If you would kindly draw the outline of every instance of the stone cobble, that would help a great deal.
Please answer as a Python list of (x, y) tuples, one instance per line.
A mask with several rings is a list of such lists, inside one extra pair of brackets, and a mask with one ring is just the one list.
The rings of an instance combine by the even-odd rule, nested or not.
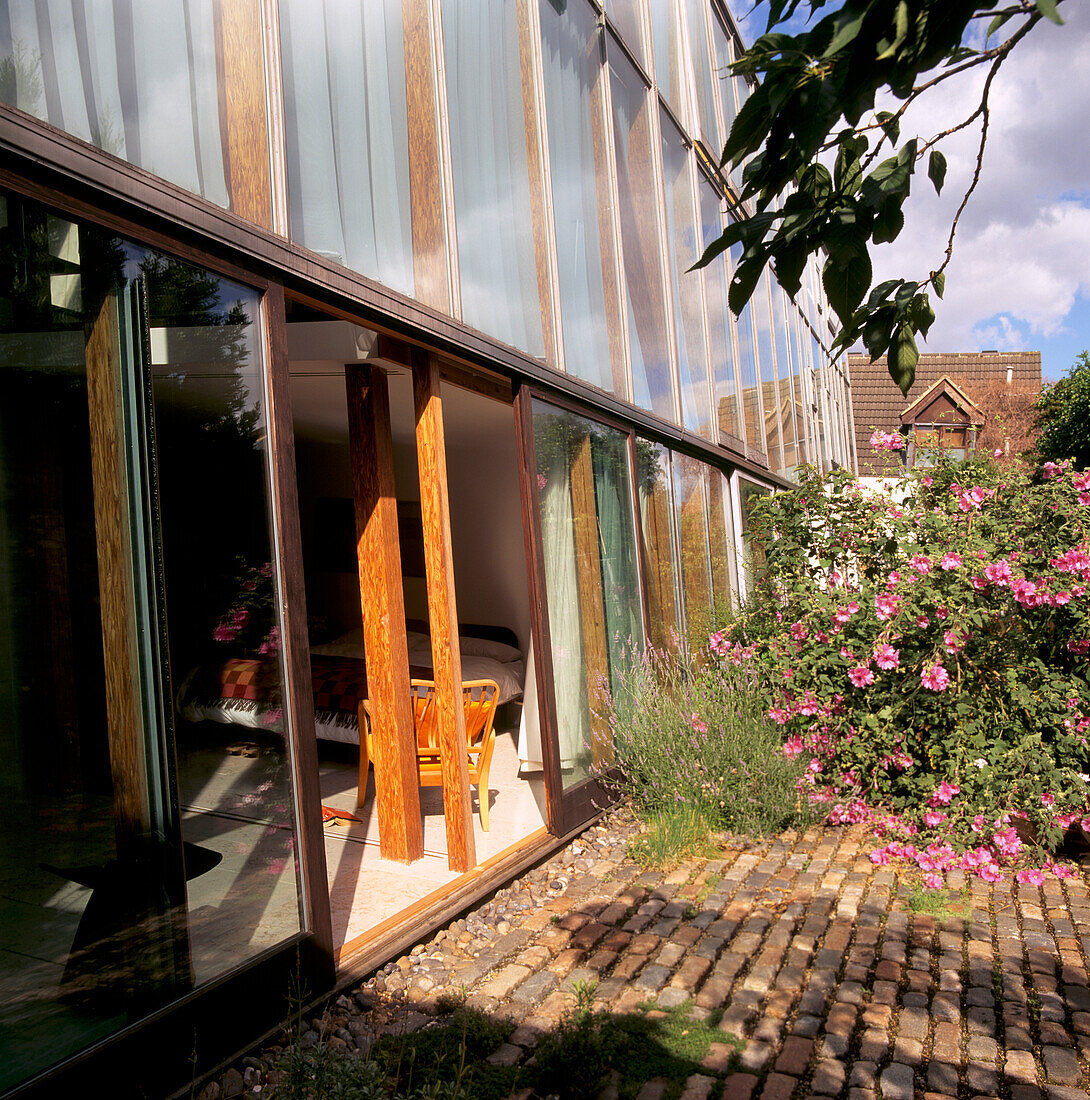
[[(705, 1100), (847, 1097), (851, 1100), (997, 1096), (1012, 1098), (1086, 1096), (1090, 1080), (1090, 898), (1086, 874), (1040, 887), (973, 880), (938, 914), (912, 911), (905, 886), (891, 870), (870, 863), (864, 829), (818, 827), (757, 843), (729, 837), (714, 860), (693, 859), (667, 874), (642, 870), (624, 854), (635, 825), (618, 812), (550, 859), (305, 1020), (299, 1042), (365, 1051), (386, 1030), (410, 1033), (434, 1025), (453, 1002), (510, 1018), (516, 1029), (488, 1060), (505, 1066), (531, 1059), (540, 1038), (572, 1011), (578, 997), (592, 996), (598, 1011), (627, 1012), (685, 1005), (699, 1019), (716, 1012), (721, 1037), (684, 1082), (647, 1081), (638, 1096), (680, 1095)], [(202, 1087), (198, 1100), (275, 1094), (278, 1045), (269, 1045)]]

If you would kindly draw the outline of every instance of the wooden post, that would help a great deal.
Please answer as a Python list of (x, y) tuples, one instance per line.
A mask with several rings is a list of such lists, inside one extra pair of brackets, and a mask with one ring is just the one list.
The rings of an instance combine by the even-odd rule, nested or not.
[[(357, 534), (357, 551), (365, 647), (379, 826), (380, 853), (387, 859), (408, 863), (423, 856), (423, 835), (419, 801), (419, 786), (410, 692), (410, 682), (396, 508), (388, 385), (384, 374), (379, 370), (351, 364), (345, 366)], [(367, 776), (360, 772), (359, 800), (365, 795)]]
[(122, 403), (116, 298), (104, 293), (96, 316), (87, 328), (85, 346), (101, 624), (106, 684), (106, 706), (116, 834), (119, 856), (136, 856), (135, 849), (150, 830), (144, 738), (139, 703), (139, 678), (135, 640), (132, 552), (128, 536), (129, 488), (124, 466)]
[[(457, 615), (451, 543), (444, 431), (437, 360), (422, 349), (413, 348), (411, 354), (416, 420), (416, 431), (431, 638), (449, 867), (458, 872), (468, 871), (476, 862), (467, 767), (467, 753)], [(488, 799), (488, 790), (481, 788), (479, 798)]]
[(262, 56), (264, 40), (260, 0), (219, 0), (215, 7), (219, 39), (217, 57), (220, 64), (220, 109), (223, 147), (232, 212), (265, 228), (271, 228), (272, 205), (265, 78)]

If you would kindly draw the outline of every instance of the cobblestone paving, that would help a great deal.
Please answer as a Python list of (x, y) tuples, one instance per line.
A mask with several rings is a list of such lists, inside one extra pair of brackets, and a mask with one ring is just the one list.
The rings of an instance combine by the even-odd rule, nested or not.
[[(1083, 1098), (1090, 1083), (1090, 906), (1085, 875), (1039, 887), (972, 880), (944, 913), (914, 912), (896, 871), (871, 864), (865, 830), (817, 828), (771, 841), (727, 847), (713, 859), (690, 860), (670, 873), (644, 872), (623, 854), (628, 825), (601, 826), (372, 978), (337, 998), (303, 1036), (303, 1042), (318, 1042), (319, 1031), (347, 1049), (367, 1048), (377, 1030), (428, 1027), (443, 995), (458, 994), (470, 1007), (507, 1016), (519, 1026), (491, 1059), (509, 1064), (532, 1058), (536, 1042), (573, 1008), (573, 987), (595, 980), (596, 1007), (625, 1013), (650, 1000), (665, 1008), (691, 1002), (698, 1017), (720, 1009), (723, 1042), (713, 1042), (700, 1070), (685, 1082), (683, 1100), (783, 1100), (806, 1097), (900, 1100), (913, 1097)], [(275, 1052), (266, 1050), (204, 1088), (202, 1100), (241, 1093), (264, 1083)], [(665, 1081), (648, 1081), (640, 1100), (665, 1096)]]

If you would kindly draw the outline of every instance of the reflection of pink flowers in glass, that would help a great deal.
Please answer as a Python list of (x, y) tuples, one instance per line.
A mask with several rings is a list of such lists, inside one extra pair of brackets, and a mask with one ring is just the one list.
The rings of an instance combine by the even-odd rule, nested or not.
[(936, 662), (929, 665), (925, 665), (921, 673), (921, 685), (933, 691), (944, 691), (949, 683), (949, 675), (941, 663)]
[(283, 711), (281, 707), (273, 707), (266, 711), (261, 717), (263, 725), (270, 727), (276, 727), (282, 722), (283, 716)]
[(259, 653), (264, 656), (274, 654), (279, 651), (280, 647), (279, 632), (278, 627), (274, 625), (259, 649)]
[(278, 875), (283, 873), (286, 867), (286, 859), (281, 857), (267, 860), (268, 873)]
[(213, 640), (220, 643), (229, 643), (235, 640), (238, 634), (238, 628), (221, 621), (214, 629), (212, 635)]
[(537, 482), (539, 490), (544, 489), (548, 483), (548, 480), (545, 474), (539, 472), (537, 476)]

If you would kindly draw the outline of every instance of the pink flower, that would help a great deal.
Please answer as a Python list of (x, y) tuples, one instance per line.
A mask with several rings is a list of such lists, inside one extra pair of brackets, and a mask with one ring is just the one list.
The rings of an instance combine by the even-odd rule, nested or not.
[(1012, 593), (1016, 601), (1026, 607), (1034, 607), (1039, 601), (1036, 595), (1037, 589), (1035, 584), (1023, 578), (1019, 578), (1011, 584)]
[(1019, 870), (1016, 874), (1016, 878), (1019, 883), (1040, 886), (1044, 884), (1045, 878), (1043, 871), (1036, 868)]
[(849, 672), (849, 678), (854, 685), (858, 688), (868, 686), (874, 683), (875, 677), (873, 671), (866, 665), (861, 664), (852, 668)]
[(706, 723), (694, 712), (691, 716), (691, 724), (694, 731), (698, 733), (707, 733), (708, 727)]
[(1000, 854), (1007, 858), (1013, 858), (1017, 856), (1023, 847), (1022, 842), (1013, 827), (1006, 827), (995, 832), (993, 836), (993, 842)]
[(879, 669), (884, 670), (891, 670), (899, 667), (899, 651), (888, 644), (883, 643), (876, 646), (873, 653), (875, 661)]
[(796, 621), (790, 628), (790, 633), (793, 639), (797, 641), (802, 641), (806, 639), (809, 633), (808, 628), (800, 621)]
[(790, 717), (790, 712), (786, 710), (778, 705), (773, 705), (767, 712), (767, 716), (776, 723), (782, 725), (786, 723)]
[(936, 692), (945, 690), (949, 683), (949, 675), (941, 663), (935, 661), (932, 665), (925, 665), (921, 673), (921, 685)]
[(917, 628), (924, 629), (930, 625), (930, 619), (925, 615), (920, 614), (915, 620)]
[(983, 880), (992, 883), (1000, 882), (1004, 880), (1004, 876), (999, 869), (998, 865), (994, 863), (989, 863), (980, 867), (977, 872), (979, 877)]
[(965, 640), (965, 636), (962, 630), (958, 628), (952, 628), (944, 633), (943, 639), (946, 651), (950, 654), (954, 654), (963, 647)]
[(922, 484), (926, 487), (930, 487), (933, 483), (933, 478), (929, 475), (922, 477)]
[(946, 814), (940, 811), (934, 810), (928, 810), (923, 816), (924, 823), (929, 827), (933, 828), (942, 823), (946, 818)]
[(949, 571), (958, 568), (963, 564), (960, 554), (953, 552), (947, 552), (941, 560), (940, 567), (945, 571)]
[(879, 620), (886, 621), (898, 612), (901, 606), (901, 601), (899, 597), (888, 594), (880, 594), (875, 597), (876, 614)]
[(869, 856), (872, 863), (882, 866), (888, 865), (890, 857), (888, 850), (884, 848), (880, 848), (872, 851)]
[(1055, 803), (1055, 796), (1049, 792), (1045, 792), (1041, 794), (1040, 800), (1043, 806), (1047, 808), (1052, 808)]
[(920, 554), (914, 554), (910, 560), (910, 565), (922, 575), (926, 575), (931, 571), (932, 565), (930, 560), (926, 555)]
[(976, 590), (982, 590), (988, 586), (989, 582), (984, 576), (973, 576), (970, 580), (971, 586)]
[(238, 633), (238, 629), (232, 625), (222, 622), (213, 629), (212, 636), (214, 641), (222, 643), (228, 643), (234, 641)]
[(870, 438), (870, 444), (873, 449), (880, 451), (898, 451), (903, 449), (905, 444), (903, 439), (899, 434), (876, 430)]
[(544, 489), (548, 483), (548, 479), (545, 474), (539, 472), (537, 476), (537, 482), (539, 490)]
[(984, 571), (985, 575), (989, 581), (998, 585), (1003, 586), (1007, 585), (1011, 579), (1012, 575), (1009, 562), (1002, 559), (997, 562), (987, 565)]
[(923, 875), (923, 884), (929, 889), (941, 889), (944, 884), (944, 879), (941, 874), (932, 872)]
[(789, 758), (799, 755), (803, 749), (803, 742), (800, 736), (796, 735), (788, 738), (783, 747), (783, 754)]
[(960, 786), (942, 780), (928, 801), (930, 806), (935, 806), (941, 804), (946, 805), (950, 803), (954, 796), (960, 793)]
[(1063, 879), (1068, 879), (1074, 877), (1074, 871), (1068, 865), (1062, 864), (1053, 864), (1051, 869), (1053, 874), (1058, 878)]

